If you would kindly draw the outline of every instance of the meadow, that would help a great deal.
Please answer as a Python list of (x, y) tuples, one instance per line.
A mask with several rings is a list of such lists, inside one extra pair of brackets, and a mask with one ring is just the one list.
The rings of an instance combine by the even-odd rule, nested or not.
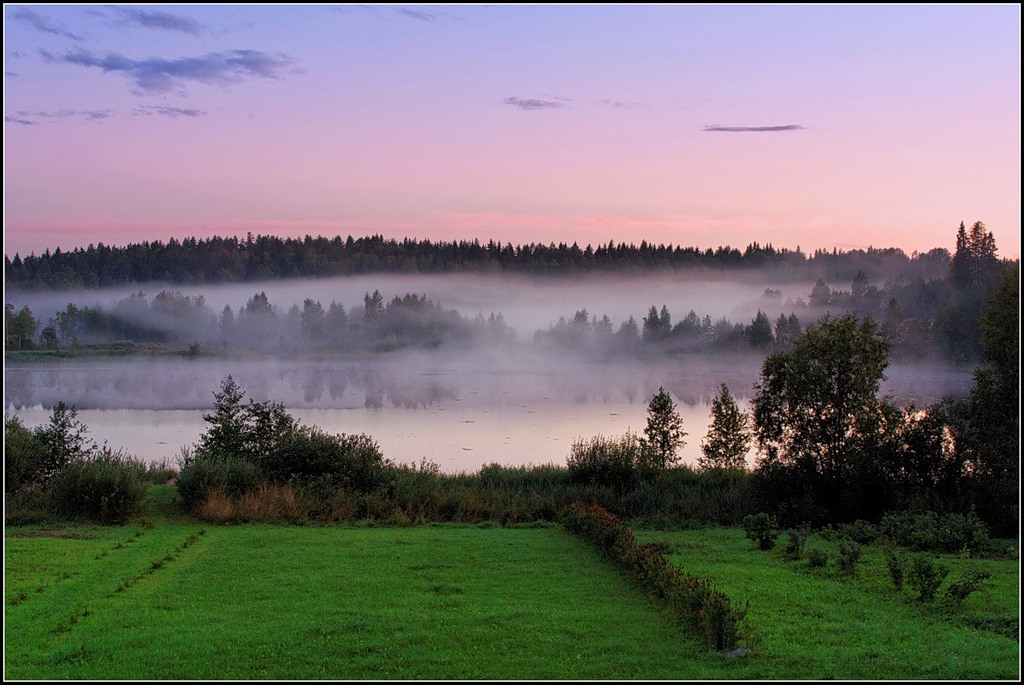
[[(879, 544), (866, 545), (854, 577), (841, 573), (832, 561), (822, 569), (785, 558), (779, 549), (761, 551), (739, 528), (715, 527), (686, 530), (635, 529), (638, 541), (660, 543), (673, 563), (709, 579), (736, 601), (747, 602), (747, 653), (730, 655), (709, 650), (674, 623), (669, 613), (582, 540), (553, 523), (406, 526), (245, 524), (223, 525), (200, 522), (181, 515), (173, 488), (152, 487), (146, 516), (125, 526), (78, 524), (8, 526), (5, 531), (5, 679), (25, 679), (1007, 679), (1019, 678), (1019, 566), (1016, 559), (978, 559), (939, 555), (954, 576), (967, 567), (985, 569), (993, 576), (958, 607), (944, 602), (924, 603), (892, 588)], [(815, 534), (806, 545), (832, 552), (834, 543)]]

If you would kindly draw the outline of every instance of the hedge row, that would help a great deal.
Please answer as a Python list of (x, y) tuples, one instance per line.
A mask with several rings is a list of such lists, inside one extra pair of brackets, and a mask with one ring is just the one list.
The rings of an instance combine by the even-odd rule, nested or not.
[(704, 579), (684, 573), (679, 567), (669, 562), (657, 544), (638, 545), (632, 533), (623, 521), (598, 505), (575, 502), (563, 512), (562, 521), (567, 529), (592, 543), (608, 558), (615, 562), (653, 596), (663, 603), (682, 624), (701, 638), (708, 647), (718, 650), (732, 649), (738, 645), (740, 624), (748, 608), (734, 606), (727, 595), (715, 589)]

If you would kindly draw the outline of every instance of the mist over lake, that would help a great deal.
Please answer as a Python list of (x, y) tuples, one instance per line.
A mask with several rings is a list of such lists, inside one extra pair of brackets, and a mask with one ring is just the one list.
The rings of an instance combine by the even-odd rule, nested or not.
[[(760, 308), (770, 315), (809, 295), (814, 281), (793, 281), (783, 272), (717, 272), (704, 269), (672, 274), (632, 275), (593, 275), (538, 277), (509, 274), (484, 276), (472, 274), (431, 275), (427, 274), (393, 275), (377, 274), (315, 279), (297, 279), (225, 284), (171, 285), (156, 283), (75, 291), (20, 291), (7, 294), (16, 309), (28, 305), (42, 321), (64, 309), (68, 303), (110, 309), (119, 301), (140, 292), (151, 298), (165, 289), (193, 297), (201, 295), (212, 312), (219, 315), (225, 306), (237, 311), (256, 293), (264, 292), (270, 304), (283, 315), (293, 304), (301, 307), (306, 298), (318, 301), (325, 307), (334, 300), (348, 309), (362, 307), (365, 295), (379, 289), (385, 301), (408, 294), (423, 295), (446, 308), (452, 308), (467, 317), (500, 313), (522, 341), (531, 339), (534, 333), (583, 308), (597, 317), (607, 315), (616, 326), (632, 316), (639, 322), (650, 306), (666, 306), (680, 318), (692, 309), (699, 315), (746, 323)], [(766, 288), (779, 292), (779, 298), (767, 303), (763, 297)]]
[[(500, 346), (304, 356), (261, 355), (233, 356), (228, 349), (193, 357), (172, 356), (88, 357), (8, 362), (5, 371), (5, 410), (22, 417), (28, 426), (45, 423), (50, 409), (58, 400), (75, 405), (92, 438), (150, 461), (174, 460), (181, 447), (195, 442), (205, 429), (202, 414), (212, 409), (213, 395), (229, 373), (251, 399), (281, 401), (298, 420), (333, 432), (368, 433), (380, 442), (385, 456), (397, 462), (435, 461), (446, 471), (474, 471), (486, 463), (517, 464), (564, 463), (573, 439), (643, 431), (647, 400), (662, 385), (674, 395), (688, 435), (682, 453), (683, 462), (695, 463), (710, 420), (709, 402), (724, 382), (745, 408), (757, 382), (764, 355), (593, 358), (533, 343), (534, 334), (581, 307), (610, 317), (616, 325), (629, 316), (640, 319), (650, 305), (738, 318), (766, 305), (758, 299), (768, 284), (664, 278), (546, 280), (456, 275), (452, 276), (360, 276), (344, 279), (190, 288), (181, 292), (203, 294), (211, 307), (236, 306), (261, 289), (275, 307), (285, 307), (309, 297), (338, 300), (353, 308), (373, 288), (389, 297), (418, 291), (468, 315), (500, 311), (517, 334), (514, 342)], [(963, 394), (971, 383), (970, 371), (937, 366), (891, 366), (883, 390), (901, 403), (922, 405), (947, 394)], [(84, 294), (27, 295), (34, 308), (90, 298), (101, 304), (125, 296), (125, 291), (96, 291)], [(807, 285), (786, 286), (785, 297), (799, 298)]]

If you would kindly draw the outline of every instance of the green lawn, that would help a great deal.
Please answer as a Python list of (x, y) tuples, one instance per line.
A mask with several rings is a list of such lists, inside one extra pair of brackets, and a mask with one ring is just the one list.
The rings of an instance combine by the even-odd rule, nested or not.
[(1019, 578), (1017, 561), (983, 562), (996, 570), (988, 593), (974, 595), (957, 611), (923, 607), (883, 583), (881, 553), (868, 548), (857, 580), (784, 560), (778, 552), (761, 552), (737, 530), (638, 531), (640, 541), (665, 540), (676, 550), (672, 558), (691, 572), (710, 577), (735, 600), (750, 600), (749, 620), (761, 638), (752, 653), (736, 658), (708, 651), (681, 632), (668, 615), (587, 545), (558, 527), (523, 528), (457, 527), (369, 528), (259, 525), (211, 526), (179, 519), (154, 517), (149, 526), (8, 527), (5, 539), (5, 678), (12, 679), (815, 679), (1015, 679), (1019, 673), (1019, 646), (1014, 639), (968, 625), (971, 616), (1017, 615)]

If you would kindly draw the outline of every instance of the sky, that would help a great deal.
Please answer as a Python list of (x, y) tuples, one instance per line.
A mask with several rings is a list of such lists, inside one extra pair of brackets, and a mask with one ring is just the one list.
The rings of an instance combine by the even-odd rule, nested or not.
[(954, 251), (957, 226), (981, 221), (993, 233), (1000, 257), (1020, 256), (1020, 5), (4, 5), (4, 251), (7, 255), (210, 235), (361, 236), (512, 243), (660, 243), (703, 248), (757, 243), (804, 251), (896, 247), (910, 254), (940, 247)]

